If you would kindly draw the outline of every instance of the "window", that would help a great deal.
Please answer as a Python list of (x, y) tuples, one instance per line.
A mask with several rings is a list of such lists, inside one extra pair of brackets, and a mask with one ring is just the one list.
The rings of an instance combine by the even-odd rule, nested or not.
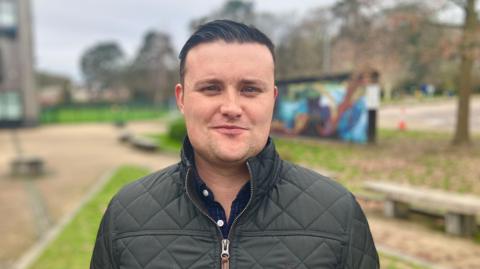
[(6, 35), (10, 36), (15, 35), (17, 27), (17, 15), (16, 2), (13, 0), (0, 0), (0, 35)]
[(11, 91), (1, 92), (0, 90), (0, 121), (16, 121), (21, 120), (22, 116), (22, 105), (20, 93), (17, 91)]

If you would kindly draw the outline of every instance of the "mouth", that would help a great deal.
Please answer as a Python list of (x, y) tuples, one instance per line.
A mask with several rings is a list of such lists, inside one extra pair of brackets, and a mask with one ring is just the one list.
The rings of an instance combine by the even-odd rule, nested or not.
[(212, 129), (222, 134), (229, 135), (238, 135), (248, 130), (249, 129), (240, 126), (232, 125), (220, 125), (212, 127)]

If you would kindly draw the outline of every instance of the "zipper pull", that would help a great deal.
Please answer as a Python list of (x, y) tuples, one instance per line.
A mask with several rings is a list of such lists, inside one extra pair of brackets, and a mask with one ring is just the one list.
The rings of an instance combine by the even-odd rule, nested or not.
[(229, 256), (230, 258), (229, 249), (229, 243), (230, 243), (228, 239), (223, 239), (222, 242), (221, 261), (221, 268), (224, 269), (229, 269)]

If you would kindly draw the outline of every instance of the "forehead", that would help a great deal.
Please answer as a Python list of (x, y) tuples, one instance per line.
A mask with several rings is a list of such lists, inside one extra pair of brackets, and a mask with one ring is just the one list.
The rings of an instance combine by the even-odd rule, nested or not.
[(230, 67), (235, 69), (237, 71), (244, 69), (246, 71), (258, 72), (267, 71), (273, 74), (274, 66), (274, 62), (273, 57), (269, 49), (265, 45), (251, 42), (243, 43), (235, 42), (215, 41), (213, 42), (203, 43), (194, 47), (188, 52), (185, 63), (185, 74), (192, 73), (205, 72), (218, 70), (219, 71), (228, 72)]

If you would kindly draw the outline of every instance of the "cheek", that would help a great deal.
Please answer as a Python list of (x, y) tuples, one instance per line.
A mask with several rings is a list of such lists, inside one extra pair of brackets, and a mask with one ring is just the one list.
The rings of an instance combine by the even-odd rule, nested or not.
[(198, 124), (208, 122), (214, 113), (215, 110), (213, 105), (209, 102), (203, 101), (199, 99), (192, 99), (187, 102), (185, 102), (184, 113), (186, 121), (190, 122), (191, 124), (198, 125)]
[(253, 122), (260, 125), (259, 127), (265, 127), (267, 130), (270, 126), (271, 120), (272, 120), (273, 112), (273, 104), (270, 102), (257, 102), (255, 105), (250, 108), (250, 112), (251, 116)]

